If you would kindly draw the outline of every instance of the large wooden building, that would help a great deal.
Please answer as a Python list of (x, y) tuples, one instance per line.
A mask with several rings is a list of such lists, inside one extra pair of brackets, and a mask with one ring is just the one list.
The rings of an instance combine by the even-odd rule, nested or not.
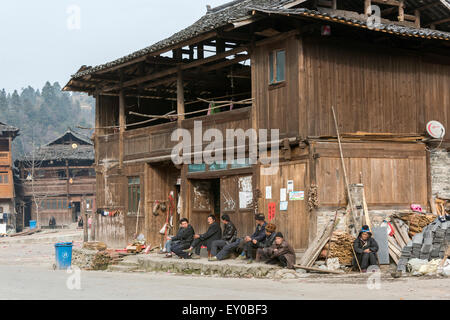
[(19, 129), (0, 122), (0, 224), (4, 225), (6, 230), (2, 231), (14, 230), (16, 227), (15, 192), (13, 174), (12, 150), (11, 152), (12, 142), (19, 133)]
[[(429, 150), (438, 147), (445, 151), (450, 142), (449, 132), (441, 141), (426, 138), (425, 127), (429, 120), (438, 120), (448, 127), (450, 123), (450, 5), (449, 1), (345, 0), (240, 0), (211, 9), (196, 23), (169, 38), (119, 59), (96, 67), (83, 66), (70, 80), (63, 90), (87, 92), (96, 98), (95, 163), (97, 178), (97, 206), (105, 212), (114, 214), (96, 216), (96, 238), (114, 246), (123, 246), (135, 236), (136, 230), (143, 233), (153, 246), (161, 242), (160, 228), (173, 213), (173, 226), (180, 217), (188, 217), (197, 232), (205, 231), (207, 214), (229, 213), (241, 236), (254, 230), (254, 213), (261, 212), (272, 219), (297, 250), (304, 250), (333, 210), (347, 203), (331, 106), (336, 110), (340, 131), (343, 135), (343, 151), (350, 183), (364, 183), (369, 209), (373, 212), (409, 207), (414, 202), (426, 207), (432, 191), (432, 172)], [(271, 152), (258, 158), (258, 163), (227, 161), (208, 164), (173, 164), (171, 152), (178, 142), (171, 139), (174, 129), (183, 128), (194, 134), (197, 121), (202, 121), (203, 134), (209, 128), (217, 128), (226, 136), (226, 129), (279, 129), (279, 137), (269, 136), (269, 143), (258, 143), (259, 155), (268, 144)], [(279, 169), (274, 175), (267, 175), (265, 159), (279, 151)], [(182, 153), (184, 159), (195, 159), (196, 153), (192, 150)], [(370, 8), (381, 13), (379, 21), (369, 14)], [(198, 147), (207, 146), (204, 139), (193, 143)], [(250, 159), (248, 144), (243, 158)], [(166, 210), (157, 209), (159, 204), (165, 204)]]
[(22, 188), (24, 225), (28, 226), (30, 220), (36, 220), (40, 226), (48, 226), (51, 216), (55, 217), (56, 224), (60, 226), (75, 223), (80, 215), (85, 212), (90, 213), (95, 212), (95, 184), (96, 184), (94, 164), (94, 146), (88, 137), (69, 129), (64, 134), (45, 145), (16, 160), (15, 165), (18, 169)]

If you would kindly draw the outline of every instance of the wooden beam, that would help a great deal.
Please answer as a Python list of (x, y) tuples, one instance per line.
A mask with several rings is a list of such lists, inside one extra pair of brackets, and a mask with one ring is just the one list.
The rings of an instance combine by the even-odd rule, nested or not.
[(125, 93), (123, 89), (122, 89), (119, 94), (119, 169), (123, 168), (124, 152), (124, 134), (126, 125), (125, 110)]
[(199, 43), (197, 46), (197, 59), (204, 59), (204, 47), (203, 43)]
[(213, 38), (217, 36), (217, 31), (213, 31), (193, 38), (171, 46), (161, 49), (149, 54), (129, 61), (118, 65), (113, 67), (107, 68), (103, 70), (98, 71), (97, 73), (103, 73), (112, 71), (120, 69), (126, 66), (134, 64), (138, 62), (146, 60), (148, 56), (157, 56), (170, 51), (174, 49), (180, 48), (203, 41)]
[(415, 22), (414, 20), (416, 28), (420, 28), (421, 26), (421, 15), (420, 11), (416, 9), (414, 12), (415, 18)]
[[(201, 65), (216, 61), (241, 52), (249, 50), (247, 47), (240, 47), (235, 49), (224, 52), (201, 60), (197, 60), (189, 63), (180, 65), (181, 70), (185, 70), (197, 67)], [(127, 87), (136, 85), (140, 83), (146, 82), (164, 77), (170, 75), (177, 73), (179, 69), (178, 67), (172, 68), (155, 73), (154, 73), (128, 81), (123, 82), (123, 87)], [(106, 87), (102, 90), (106, 92), (120, 89), (122, 87), (119, 85), (113, 85), (115, 86)]]
[(415, 9), (416, 10), (422, 11), (430, 8), (435, 6), (439, 4), (441, 4), (441, 2), (439, 1), (435, 1), (437, 2), (433, 2), (429, 4), (424, 5)]
[(337, 0), (332, 0), (332, 4), (331, 8), (334, 10), (337, 10)]
[(405, 1), (401, 0), (399, 5), (398, 8), (399, 11), (398, 20), (399, 21), (401, 22), (405, 20), (404, 6), (404, 2)]
[(178, 119), (178, 123), (181, 128), (181, 121), (185, 118), (183, 114), (185, 113), (185, 108), (184, 93), (183, 76), (181, 68), (180, 67), (177, 73), (177, 114), (179, 114)]
[(398, 8), (394, 7), (390, 7), (390, 8), (385, 9), (381, 11), (381, 16), (384, 16), (392, 14), (396, 12), (397, 12)]
[(450, 22), (450, 17), (447, 18), (431, 22), (428, 24), (426, 25), (429, 26), (434, 25), (434, 26), (448, 22)]
[(364, 3), (364, 14), (366, 18), (370, 15), (372, 11), (371, 10), (371, 0), (365, 0)]
[(398, 7), (400, 6), (402, 1), (394, 0), (370, 0), (374, 3), (388, 5), (396, 6)]

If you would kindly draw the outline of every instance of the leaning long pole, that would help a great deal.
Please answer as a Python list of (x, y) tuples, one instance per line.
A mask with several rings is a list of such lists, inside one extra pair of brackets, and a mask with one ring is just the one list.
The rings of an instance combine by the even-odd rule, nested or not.
[(343, 154), (341, 140), (335, 112), (334, 108), (332, 105), (332, 110), (334, 121), (335, 126), (337, 134), (338, 143), (340, 152), (341, 163), (344, 175), (344, 182), (346, 186), (346, 189), (351, 210), (353, 219), (355, 220), (355, 216), (353, 210), (353, 203), (350, 192), (345, 164)]

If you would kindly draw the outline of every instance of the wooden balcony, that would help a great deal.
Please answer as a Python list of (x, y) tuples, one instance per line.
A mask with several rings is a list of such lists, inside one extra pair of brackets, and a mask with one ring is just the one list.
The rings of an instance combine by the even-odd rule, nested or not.
[[(74, 195), (95, 194), (96, 181), (96, 177), (81, 177), (79, 178), (75, 178), (72, 184), (68, 183), (66, 179), (39, 179), (34, 182), (34, 191), (36, 195), (43, 196), (57, 196)], [(24, 196), (33, 196), (33, 189), (31, 181), (23, 180), (24, 192)]]
[[(172, 122), (133, 130), (126, 131), (124, 134), (124, 161), (171, 155), (172, 148), (179, 142), (170, 140), (173, 132), (177, 127), (177, 121)], [(191, 132), (193, 138), (194, 121), (202, 121), (203, 132), (210, 128), (215, 128), (220, 130), (225, 138), (226, 129), (235, 129), (240, 128), (244, 130), (251, 128), (251, 108), (247, 107), (230, 111), (222, 112), (212, 115), (199, 117), (183, 120), (181, 126)], [(99, 161), (104, 163), (108, 161), (114, 162), (119, 161), (119, 133), (102, 136), (98, 138), (99, 145), (95, 147)]]

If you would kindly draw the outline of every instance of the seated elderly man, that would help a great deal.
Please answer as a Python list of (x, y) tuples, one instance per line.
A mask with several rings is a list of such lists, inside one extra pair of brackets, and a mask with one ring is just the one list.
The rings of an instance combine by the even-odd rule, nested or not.
[(354, 242), (353, 246), (356, 256), (357, 260), (353, 258), (353, 267), (359, 266), (362, 272), (366, 272), (368, 267), (372, 265), (378, 265), (377, 253), (379, 248), (377, 243), (375, 239), (373, 238), (368, 226), (364, 225), (357, 238)]
[[(275, 240), (276, 232), (276, 225), (271, 223), (270, 223), (266, 225), (265, 230), (266, 237), (264, 241), (258, 242), (257, 241), (257, 246), (256, 257), (255, 262), (259, 262), (262, 260), (261, 257), (266, 257), (265, 253), (269, 251)], [(254, 261), (250, 259), (249, 259), (247, 263), (251, 263)]]
[(284, 268), (294, 269), (294, 267), (296, 260), (295, 252), (293, 248), (284, 238), (282, 232), (277, 232), (275, 235), (275, 240), (272, 246), (266, 250), (264, 250), (261, 259), (267, 259), (266, 264), (277, 264)]

